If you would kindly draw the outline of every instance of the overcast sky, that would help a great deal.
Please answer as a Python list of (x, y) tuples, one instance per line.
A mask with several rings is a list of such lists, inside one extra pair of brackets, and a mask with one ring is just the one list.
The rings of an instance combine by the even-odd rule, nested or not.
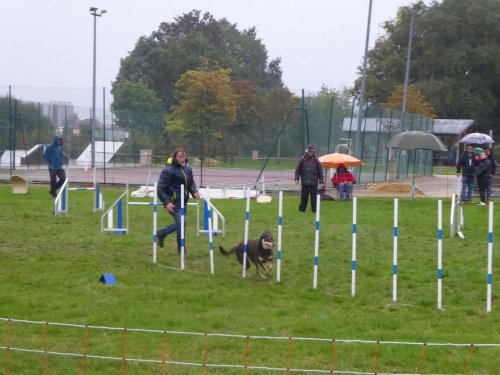
[[(8, 85), (12, 85), (12, 93), (19, 98), (29, 100), (60, 100), (71, 101), (76, 105), (87, 106), (92, 104), (93, 18), (88, 11), (91, 5), (108, 11), (97, 20), (97, 85), (100, 95), (103, 86), (109, 89), (119, 70), (120, 60), (128, 55), (140, 36), (148, 36), (157, 29), (161, 22), (172, 22), (175, 17), (194, 9), (209, 12), (217, 19), (225, 18), (241, 30), (255, 26), (258, 36), (267, 48), (269, 59), (280, 57), (284, 83), (295, 93), (303, 89), (309, 92), (317, 92), (323, 84), (336, 89), (352, 85), (356, 77), (356, 69), (362, 62), (365, 42), (369, 0), (184, 0), (180, 1), (160, 0), (16, 0), (5, 2), (0, 16), (0, 44), (2, 52), (0, 62), (0, 95), (8, 94)], [(411, 4), (412, 0), (373, 0), (370, 37), (370, 48), (382, 33), (381, 24), (387, 20), (394, 19), (399, 7)]]

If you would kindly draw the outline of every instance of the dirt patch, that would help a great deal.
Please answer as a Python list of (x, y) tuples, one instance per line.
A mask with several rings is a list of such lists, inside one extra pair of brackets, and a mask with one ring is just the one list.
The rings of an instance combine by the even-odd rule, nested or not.
[[(412, 192), (412, 183), (403, 183), (389, 182), (387, 183), (372, 183), (367, 185), (367, 192), (369, 195), (372, 194), (378, 196), (384, 195), (385, 196), (409, 196)], [(424, 196), (425, 194), (415, 185), (415, 196)]]

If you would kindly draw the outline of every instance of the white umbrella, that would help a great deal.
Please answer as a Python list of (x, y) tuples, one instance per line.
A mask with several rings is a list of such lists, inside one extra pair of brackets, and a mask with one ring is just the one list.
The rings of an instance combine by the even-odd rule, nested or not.
[(465, 136), (459, 141), (460, 143), (475, 144), (483, 144), (494, 143), (494, 141), (489, 135), (482, 133), (470, 133)]

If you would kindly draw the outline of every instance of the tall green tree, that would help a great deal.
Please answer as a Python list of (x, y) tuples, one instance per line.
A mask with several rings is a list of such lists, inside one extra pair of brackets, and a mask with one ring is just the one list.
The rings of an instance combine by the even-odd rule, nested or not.
[[(173, 108), (171, 120), (175, 123), (177, 132), (181, 130), (187, 141), (204, 147), (203, 154), (213, 156), (221, 152), (228, 157), (228, 147), (231, 143), (231, 130), (235, 123), (237, 112), (237, 98), (231, 84), (231, 69), (210, 70), (203, 68), (199, 70), (190, 70), (182, 74), (176, 85), (176, 95), (179, 103)], [(182, 130), (177, 127), (181, 124)]]
[(257, 36), (255, 28), (239, 31), (236, 24), (232, 24), (225, 19), (216, 20), (213, 16), (208, 13), (201, 14), (200, 10), (194, 10), (175, 18), (175, 22), (162, 22), (158, 29), (148, 37), (140, 37), (133, 51), (121, 61), (121, 66), (114, 86), (126, 82), (142, 82), (154, 91), (161, 100), (167, 110), (177, 102), (174, 93), (175, 84), (183, 73), (189, 70), (197, 70), (208, 61), (224, 69), (231, 69), (231, 80), (247, 80), (260, 87), (269, 89), (283, 86), (279, 59), (269, 60), (266, 48)]
[[(436, 117), (435, 111), (431, 104), (425, 100), (420, 91), (416, 85), (409, 85), (407, 93), (407, 100), (406, 109), (408, 113), (418, 114), (429, 117)], [(404, 93), (404, 85), (398, 85), (384, 103), (380, 104), (385, 108), (399, 110), (401, 110), (403, 101)]]
[(437, 116), (441, 118), (471, 118), (477, 121), (479, 129), (486, 130), (494, 127), (500, 120), (500, 41), (500, 0), (445, 0), (426, 5), (421, 1), (409, 7), (400, 8), (396, 18), (383, 24), (387, 34), (378, 39), (373, 49), (368, 54), (367, 99), (375, 105), (384, 102), (397, 86), (403, 84), (405, 72), (411, 14), (410, 9), (414, 12), (415, 20), (412, 38), (413, 44), (411, 55), (410, 82), (418, 87), (427, 101), (435, 108)]
[(237, 99), (237, 111), (235, 124), (231, 130), (231, 136), (234, 141), (235, 148), (230, 150), (232, 155), (242, 156), (244, 147), (260, 139), (260, 134), (259, 130), (263, 122), (263, 118), (264, 114), (261, 112), (263, 100), (262, 90), (256, 85), (246, 80), (240, 80), (232, 82), (233, 89)]

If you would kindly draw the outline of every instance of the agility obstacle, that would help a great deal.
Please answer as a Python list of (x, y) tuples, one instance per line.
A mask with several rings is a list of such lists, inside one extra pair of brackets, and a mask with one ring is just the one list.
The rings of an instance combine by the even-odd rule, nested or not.
[(442, 279), (443, 275), (442, 264), (442, 200), (438, 200), (438, 227), (437, 231), (438, 245), (438, 257), (437, 278), (438, 276), (437, 285), (437, 308), (442, 310)]
[(214, 274), (214, 249), (213, 242), (212, 213), (210, 199), (210, 191), (209, 187), (206, 188), (207, 194), (206, 198), (204, 196), (205, 201), (204, 205), (207, 209), (206, 217), (206, 221), (208, 225), (209, 249), (210, 259), (210, 268), (211, 274)]
[(185, 254), (185, 195), (184, 186), (182, 183), (180, 187), (181, 193), (181, 206), (180, 213), (181, 217), (180, 234), (180, 258), (181, 262), (180, 269), (184, 270), (185, 266), (184, 262)]
[[(100, 223), (101, 233), (110, 232), (116, 234), (127, 234), (129, 231), (129, 206), (136, 205), (147, 205), (153, 207), (152, 234), (152, 253), (153, 263), (156, 263), (157, 255), (157, 211), (158, 205), (156, 192), (152, 202), (129, 201), (129, 187), (128, 183), (125, 190), (102, 215)], [(155, 182), (154, 187), (155, 193), (157, 186)]]
[(464, 226), (464, 222), (463, 205), (461, 199), (461, 194), (462, 186), (461, 179), (454, 180), (453, 187), (454, 193), (452, 194), (452, 198), (450, 216), (450, 237), (454, 237), (456, 235), (463, 239), (464, 237), (462, 230)]
[(398, 248), (398, 200), (396, 197), (394, 200), (394, 215), (393, 238), (393, 301), (396, 302), (397, 300), (397, 286), (398, 268), (397, 264)]
[[(158, 207), (163, 205), (158, 203), (157, 192), (157, 184), (155, 181), (154, 186), (154, 196), (153, 201), (130, 201), (129, 186), (127, 185), (125, 190), (102, 215), (100, 225), (102, 233), (108, 232), (118, 234), (125, 234), (129, 233), (129, 206), (138, 205), (147, 205), (153, 207), (153, 217), (152, 222), (153, 232), (152, 236), (153, 258), (153, 263), (157, 262), (157, 236), (158, 226), (157, 221)], [(221, 233), (224, 237), (225, 233), (225, 218), (215, 207), (211, 202), (208, 196), (202, 196), (206, 207), (204, 220), (208, 226), (208, 230), (200, 229), (200, 205), (199, 201), (187, 205), (197, 205), (197, 235), (204, 233), (209, 235), (209, 240), (211, 244), (211, 272), (214, 273), (213, 246), (213, 233)], [(184, 205), (184, 188), (181, 184), (181, 244), (180, 269), (185, 270), (185, 224), (186, 208)], [(212, 223), (218, 222), (219, 218), (222, 224), (222, 229), (212, 230)], [(215, 214), (215, 220), (212, 216), (213, 211)]]
[(94, 197), (93, 212), (102, 211), (104, 208), (104, 201), (99, 184), (98, 185), (95, 181), (94, 183), (94, 187), (82, 187), (68, 188), (69, 191), (93, 191), (95, 192)]
[[(108, 232), (112, 232), (116, 234), (126, 234), (128, 231), (128, 187), (109, 208), (105, 210), (101, 217), (100, 225), (101, 227), (101, 233)], [(125, 217), (124, 214), (124, 206), (125, 208)], [(150, 203), (144, 202), (146, 204)]]
[(456, 235), (463, 239), (465, 237), (462, 231), (464, 225), (464, 221), (463, 206), (459, 195), (455, 194), (452, 194), (451, 210), (450, 215), (450, 237), (454, 237)]
[(247, 269), (246, 264), (247, 266), (248, 246), (248, 233), (249, 229), (250, 211), (250, 193), (248, 188), (247, 187), (246, 202), (245, 220), (244, 233), (244, 241), (242, 269), (242, 276), (245, 277), (247, 276)]
[(493, 202), (489, 202), (488, 207), (489, 207), (488, 220), (488, 253), (487, 276), (487, 305), (486, 310), (488, 313), (491, 312), (492, 283), (492, 272), (493, 238)]
[[(443, 249), (442, 200), (438, 200), (437, 227), (437, 309), (443, 310)], [(398, 242), (399, 230), (398, 226), (399, 206), (398, 198), (394, 198), (393, 219), (393, 251), (392, 274), (392, 300), (397, 303), (398, 269)], [(352, 297), (356, 296), (357, 248), (357, 198), (353, 196), (352, 227), (351, 290)], [(493, 217), (493, 202), (489, 203), (488, 244), (487, 302), (486, 312), (491, 312), (492, 276)], [(213, 236), (214, 230), (211, 226), (214, 222), (212, 213), (216, 211), (211, 201), (208, 187), (204, 199), (207, 208), (204, 219), (208, 226), (207, 230), (198, 230), (198, 232), (208, 234), (209, 239), (210, 265), (211, 273), (214, 274), (213, 243)], [(321, 202), (320, 195), (317, 195), (317, 205), (315, 227), (313, 289), (317, 289), (318, 283), (319, 259), (319, 245)], [(108, 211), (116, 209), (118, 216), (122, 215), (121, 223), (116, 226), (108, 225), (108, 228), (103, 228), (103, 220), (101, 220), (102, 231), (128, 232), (128, 213), (123, 220), (123, 201), (126, 197), (125, 192), (110, 208), (102, 217), (111, 216)], [(281, 281), (282, 244), (283, 222), (283, 192), (279, 191), (278, 221), (277, 272), (277, 282)], [(245, 232), (242, 276), (247, 277), (246, 265), (248, 261), (248, 238), (250, 215), (250, 194), (247, 194), (245, 214)], [(153, 221), (154, 262), (156, 262), (156, 216)], [(153, 205), (155, 217), (158, 204), (154, 202), (127, 202), (126, 206), (133, 204)], [(460, 207), (455, 204), (460, 202), (455, 194), (452, 200), (452, 218), (456, 217), (453, 207)], [(181, 225), (181, 252), (185, 251), (184, 232), (185, 228)], [(181, 213), (185, 216), (185, 208), (181, 206)], [(112, 220), (108, 219), (108, 223), (112, 223)], [(185, 268), (181, 264), (181, 269)]]
[[(212, 235), (222, 234), (223, 237), (225, 237), (225, 218), (215, 206), (211, 203), (211, 199), (205, 199), (205, 195), (208, 195), (207, 190), (205, 190), (205, 194), (200, 194), (204, 201), (203, 206), (203, 229), (200, 224), (201, 220), (200, 209), (200, 205), (197, 203), (193, 203), (197, 205), (197, 238), (201, 234), (208, 234), (209, 224), (209, 220), (211, 220), (210, 224), (212, 228)], [(219, 228), (219, 219), (223, 228)], [(187, 203), (189, 205), (192, 203)]]
[(155, 182), (154, 184), (154, 188), (155, 194), (153, 198), (153, 231), (152, 235), (153, 247), (153, 263), (156, 263), (157, 259), (157, 228), (158, 200), (156, 192), (157, 186)]
[(281, 268), (282, 246), (282, 237), (283, 215), (283, 191), (279, 190), (279, 197), (278, 220), (278, 228), (277, 251), (277, 270), (276, 277), (277, 282), (280, 282), (281, 276)]
[(357, 219), (357, 197), (353, 197), (353, 211), (352, 216), (353, 214), (352, 223), (352, 247), (351, 274), (352, 272), (351, 279), (351, 294), (354, 298), (356, 291), (356, 257), (357, 259), (356, 253), (357, 247), (356, 249)]
[(69, 182), (67, 178), (65, 181), (59, 190), (59, 191), (54, 201), (54, 215), (67, 214), (68, 212), (68, 184)]
[(320, 204), (321, 200), (319, 194), (317, 194), (316, 201), (317, 201), (316, 206), (316, 213), (315, 232), (314, 255), (313, 278), (313, 289), (317, 289), (318, 280), (318, 276), (319, 254), (319, 245), (320, 223)]
[(69, 209), (69, 191), (94, 191), (93, 212), (102, 211), (105, 204), (101, 190), (99, 185), (94, 181), (94, 187), (81, 187), (69, 188), (69, 179), (66, 179), (59, 191), (54, 201), (54, 215), (67, 214)]

